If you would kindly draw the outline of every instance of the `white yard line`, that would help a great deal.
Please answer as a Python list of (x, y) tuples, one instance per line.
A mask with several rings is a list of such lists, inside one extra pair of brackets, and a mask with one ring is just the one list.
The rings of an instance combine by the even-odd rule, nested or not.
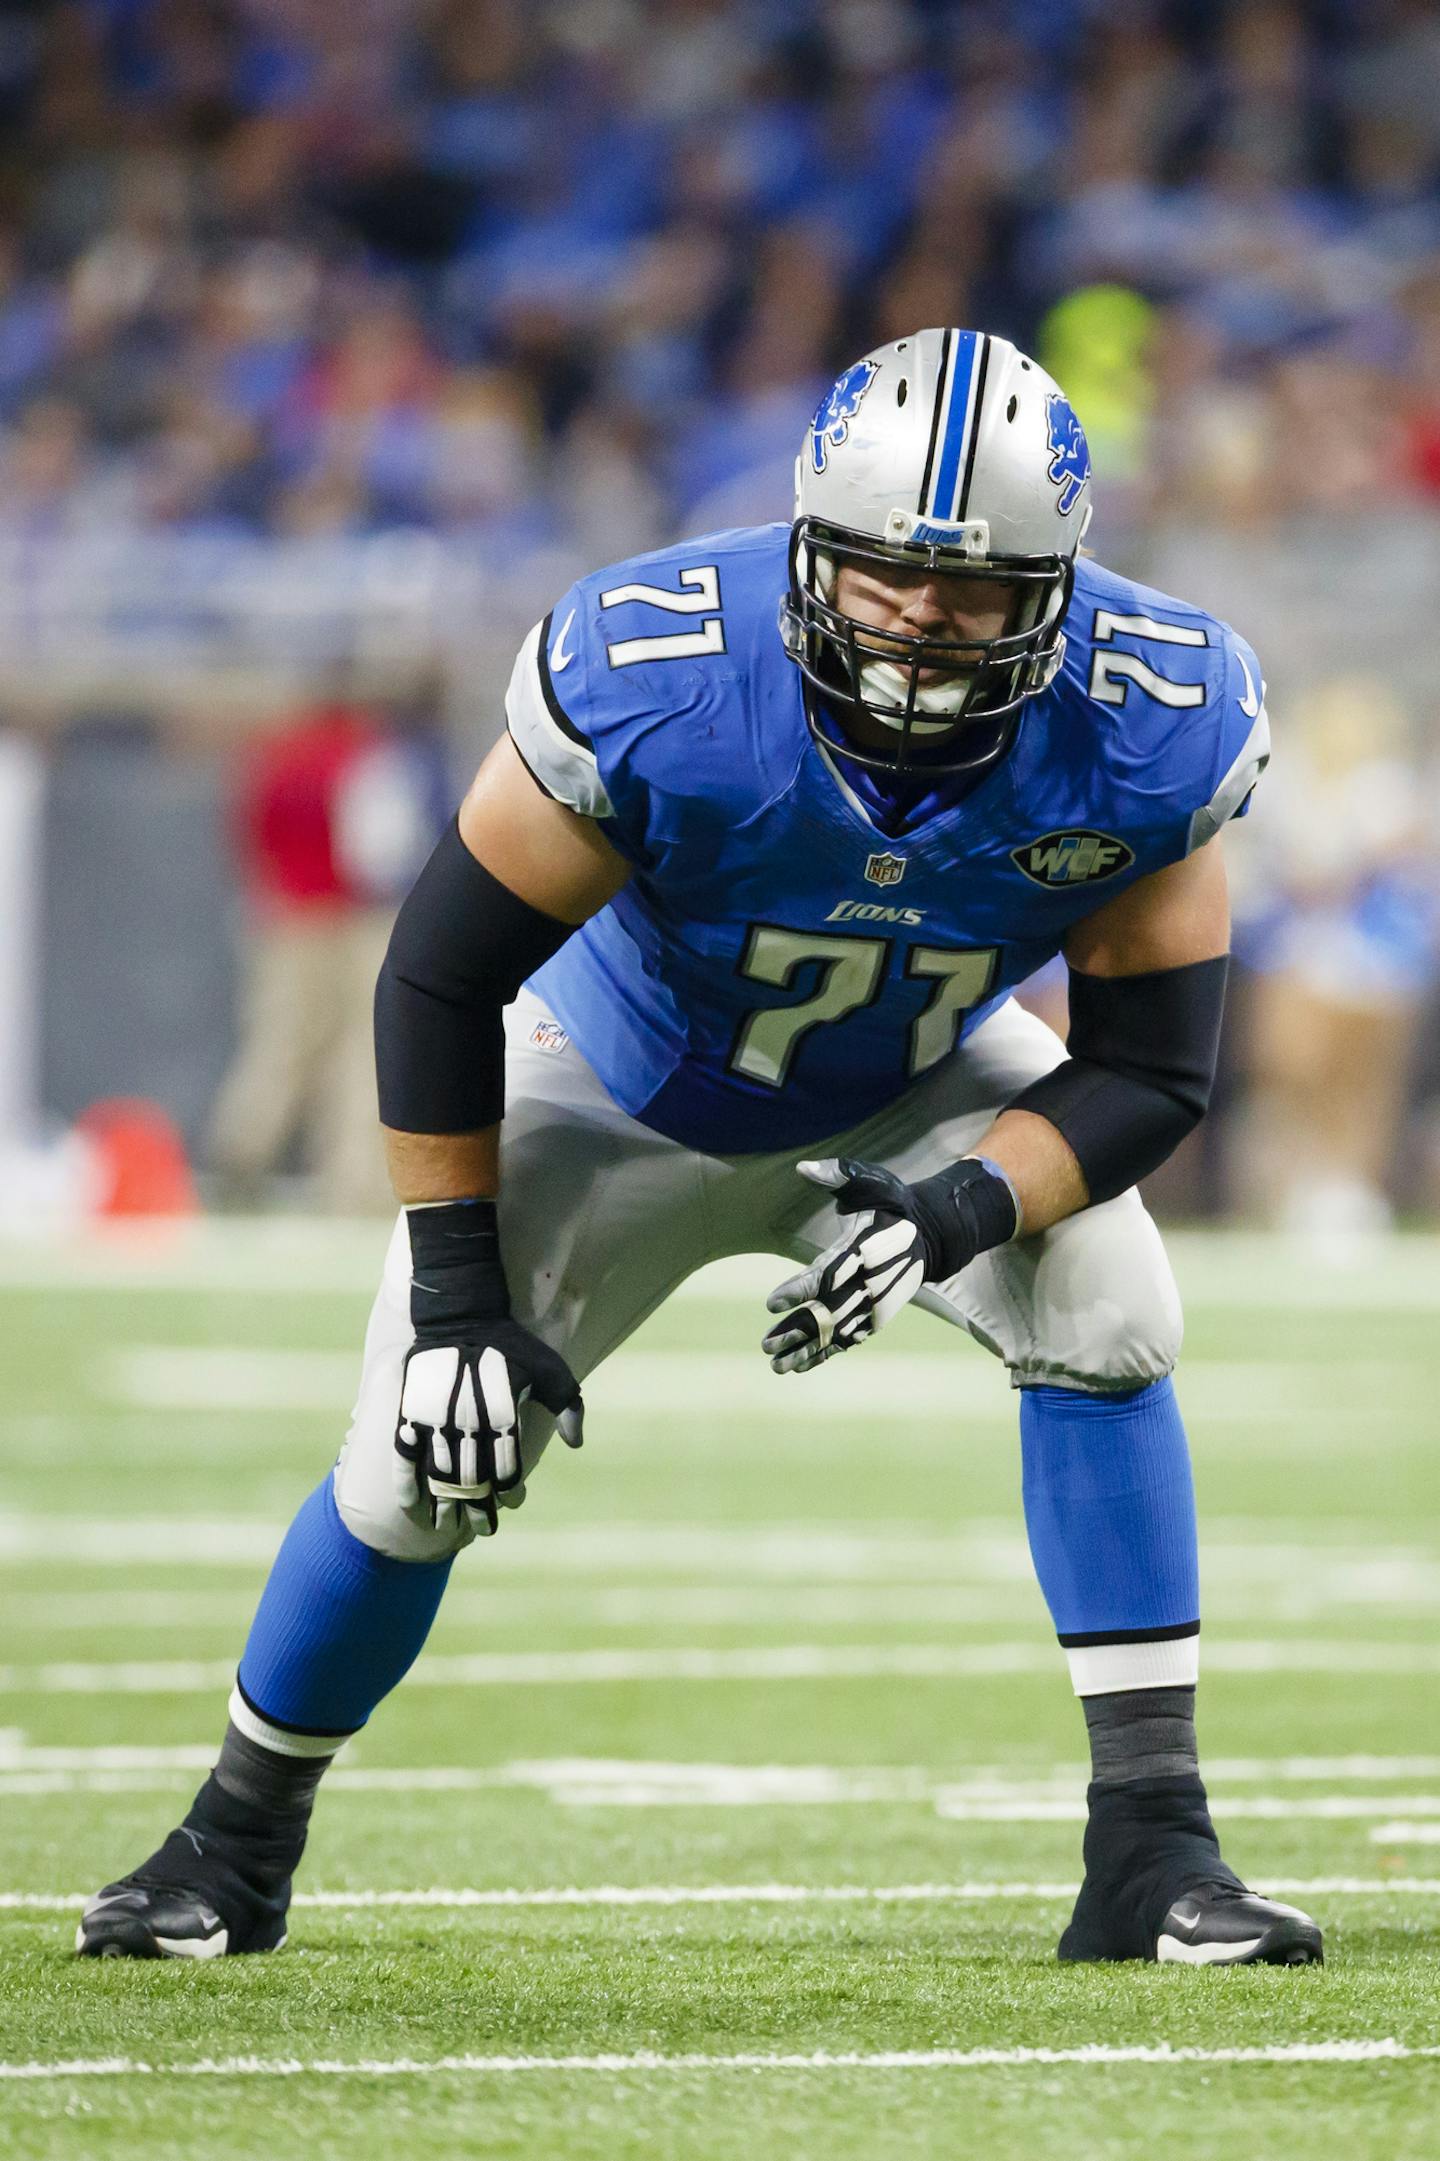
[(13, 1729), (0, 1730), (0, 1774), (15, 1770), (34, 1770), (60, 1772), (121, 1771), (208, 1767), (213, 1763), (216, 1751), (215, 1742), (158, 1747), (111, 1745), (85, 1747), (30, 1745)]
[[(808, 1799), (816, 1789), (897, 1795), (926, 1794), (938, 1784), (948, 1793), (1003, 1797), (1078, 1787), (1083, 1778), (1076, 1761), (1042, 1765), (973, 1765), (962, 1771), (915, 1765), (752, 1764), (688, 1759), (575, 1758), (514, 1760), (496, 1765), (368, 1767), (357, 1772), (358, 1744), (351, 1742), (326, 1786), (329, 1791), (338, 1775), (379, 1785), (380, 1781), (460, 1782), (477, 1785), (533, 1785), (644, 1781), (680, 1788), (750, 1782), (768, 1791), (795, 1789)], [(1206, 1776), (1211, 1783), (1323, 1783), (1353, 1780), (1375, 1783), (1440, 1778), (1440, 1756), (1206, 1757)], [(215, 1738), (162, 1746), (119, 1745), (61, 1746), (31, 1742), (21, 1728), (0, 1728), (0, 1771), (118, 1771), (208, 1767), (215, 1754)]]
[(226, 2078), (342, 2078), (433, 2077), (437, 2074), (492, 2076), (519, 2074), (786, 2072), (1015, 2069), (1066, 2066), (1146, 2066), (1173, 2069), (1191, 2066), (1393, 2062), (1440, 2057), (1440, 2046), (1414, 2045), (1387, 2039), (1340, 2039), (1238, 2047), (1090, 2044), (1060, 2049), (1041, 2047), (806, 2053), (759, 2052), (662, 2054), (646, 2051), (568, 2056), (458, 2055), (436, 2058), (323, 2059), (236, 2057), (165, 2063), (127, 2057), (61, 2060), (48, 2063), (0, 2063), (0, 2081), (51, 2081), (82, 2077), (212, 2076)]
[[(578, 1647), (567, 1651), (439, 1653), (421, 1659), (406, 1681), (408, 1687), (578, 1686), (670, 1682), (771, 1682), (872, 1679), (1015, 1679), (1032, 1676), (1054, 1677), (1062, 1669), (1059, 1652), (1045, 1642), (1001, 1641), (987, 1644), (798, 1644), (749, 1647)], [(1208, 1641), (1203, 1656), (1206, 1670), (1259, 1676), (1283, 1673), (1407, 1676), (1440, 1674), (1440, 1643), (1239, 1639)], [(201, 1694), (227, 1687), (234, 1676), (232, 1659), (44, 1663), (0, 1667), (0, 1694)]]
[[(1005, 1369), (958, 1339), (948, 1350), (921, 1354), (888, 1351), (867, 1360), (839, 1362), (806, 1377), (804, 1385), (774, 1376), (754, 1348), (706, 1352), (634, 1349), (619, 1355), (586, 1383), (592, 1410), (631, 1421), (666, 1420), (680, 1437), (707, 1410), (827, 1423), (895, 1412), (897, 1371), (903, 1370), (903, 1411), (909, 1419), (1015, 1415)], [(359, 1380), (359, 1346), (341, 1351), (143, 1344), (110, 1353), (96, 1378), (110, 1398), (132, 1407), (162, 1412), (348, 1412)], [(1377, 1361), (1333, 1365), (1270, 1359), (1252, 1362), (1187, 1360), (1184, 1376), (1186, 1411), (1208, 1423), (1357, 1416), (1380, 1390), (1406, 1379), (1422, 1380), (1429, 1367)]]
[[(1398, 1804), (1420, 1816), (1440, 1818), (1440, 1796), (1272, 1795), (1223, 1796), (1211, 1793), (1212, 1814), (1222, 1818), (1285, 1822), (1295, 1820), (1365, 1821), (1392, 1813)], [(942, 1787), (935, 1794), (935, 1811), (942, 1819), (987, 1824), (1086, 1821), (1087, 1811), (1083, 1795), (1022, 1797), (1011, 1800), (978, 1800), (947, 1794)]]
[[(979, 1765), (962, 1774), (917, 1766), (852, 1766), (595, 1758), (522, 1759), (494, 1765), (368, 1766), (356, 1761), (353, 1743), (327, 1778), (327, 1792), (469, 1792), (526, 1787), (568, 1806), (624, 1805), (817, 1806), (922, 1803), (958, 1816), (966, 1806), (1005, 1805), (1005, 1820), (1043, 1820), (1052, 1808), (1068, 1821), (1080, 1805), (1084, 1784), (1073, 1762), (1027, 1771)], [(1387, 1815), (1389, 1831), (1409, 1830), (1427, 1842), (1440, 1836), (1432, 1825), (1396, 1825), (1395, 1809), (1440, 1816), (1440, 1797), (1394, 1793), (1387, 1796), (1231, 1794), (1222, 1789), (1241, 1784), (1321, 1784), (1332, 1780), (1404, 1781), (1440, 1775), (1440, 1758), (1213, 1759), (1205, 1767), (1219, 1809), (1267, 1818)], [(0, 1798), (69, 1793), (173, 1790), (213, 1763), (214, 1740), (168, 1746), (111, 1745), (91, 1747), (31, 1745), (18, 1729), (0, 1729)]]
[[(858, 1621), (867, 1625), (986, 1627), (1022, 1625), (1042, 1619), (1041, 1596), (1033, 1581), (997, 1582), (988, 1575), (980, 1582), (843, 1585), (745, 1583), (625, 1585), (572, 1582), (564, 1589), (563, 1617), (569, 1627), (582, 1620), (599, 1628), (852, 1628)], [(222, 1591), (149, 1591), (127, 1588), (119, 1605), (115, 1589), (0, 1593), (0, 1628), (10, 1635), (94, 1637), (97, 1631), (135, 1633), (216, 1629), (238, 1638), (253, 1610), (255, 1587), (247, 1582)], [(1210, 1617), (1221, 1624), (1332, 1623), (1347, 1609), (1421, 1624), (1440, 1612), (1440, 1565), (1428, 1564), (1436, 1584), (1407, 1590), (1405, 1562), (1399, 1561), (1393, 1582), (1373, 1581), (1369, 1567), (1355, 1570), (1320, 1571), (1302, 1594), (1292, 1581), (1242, 1582), (1222, 1565), (1208, 1568)], [(451, 1641), (460, 1628), (513, 1632), (520, 1621), (528, 1634), (562, 1614), (556, 1585), (531, 1579), (478, 1589), (450, 1586), (442, 1609)]]
[[(344, 1221), (277, 1215), (176, 1223), (93, 1226), (73, 1237), (0, 1239), (0, 1290), (109, 1290), (196, 1293), (238, 1291), (268, 1296), (349, 1295), (368, 1300), (379, 1278), (391, 1225), (381, 1218)], [(1187, 1303), (1198, 1306), (1289, 1312), (1434, 1311), (1440, 1304), (1440, 1238), (1410, 1234), (1379, 1242), (1346, 1266), (1325, 1261), (1299, 1240), (1261, 1233), (1178, 1230), (1167, 1233), (1166, 1243)], [(762, 1301), (786, 1265), (761, 1253), (724, 1260), (698, 1273), (675, 1294), (686, 1303)]]
[[(327, 1791), (340, 1794), (474, 1792), (521, 1788), (542, 1794), (554, 1805), (572, 1808), (817, 1808), (907, 1804), (928, 1807), (943, 1819), (990, 1825), (1084, 1822), (1084, 1786), (1073, 1765), (1030, 1778), (995, 1770), (950, 1777), (915, 1767), (856, 1767), (574, 1758), (519, 1760), (492, 1766), (367, 1766), (342, 1760), (327, 1779)], [(164, 1792), (187, 1788), (213, 1758), (213, 1747), (202, 1744), (168, 1748), (27, 1748), (18, 1735), (0, 1735), (0, 1800), (87, 1793)], [(1440, 1819), (1440, 1793), (1231, 1792), (1210, 1768), (1214, 1811), (1223, 1818), (1286, 1822), (1302, 1820), (1362, 1823), (1379, 1817), (1393, 1833), (1398, 1809), (1413, 1819)]]
[[(1034, 1584), (870, 1584), (861, 1591), (842, 1585), (715, 1584), (711, 1585), (618, 1585), (571, 1583), (562, 1595), (555, 1584), (529, 1581), (482, 1589), (448, 1588), (443, 1609), (447, 1627), (463, 1624), (511, 1633), (522, 1619), (531, 1633), (537, 1624), (563, 1617), (568, 1627), (580, 1619), (603, 1626), (724, 1627), (766, 1625), (853, 1627), (857, 1621), (903, 1624), (1018, 1625), (1041, 1616), (1040, 1594)], [(238, 1585), (230, 1591), (125, 1591), (118, 1607), (115, 1591), (0, 1592), (0, 1626), (10, 1633), (95, 1635), (98, 1630), (192, 1631), (203, 1626), (243, 1631), (254, 1605), (254, 1585)], [(1317, 1598), (1311, 1619), (1333, 1612), (1333, 1602)], [(1253, 1619), (1275, 1619), (1273, 1609), (1256, 1607)], [(1416, 1620), (1429, 1610), (1428, 1602), (1416, 1609)]]
[[(639, 1577), (635, 1590), (695, 1587), (696, 1578), (754, 1581), (787, 1589), (820, 1583), (852, 1587), (858, 1600), (872, 1583), (903, 1587), (987, 1583), (1033, 1586), (1033, 1573), (1017, 1507), (1015, 1517), (973, 1518), (947, 1536), (930, 1524), (900, 1520), (625, 1521), (564, 1524), (528, 1508), (493, 1551), (469, 1557), (486, 1565), (475, 1583), (491, 1582), (502, 1600), (514, 1576), (577, 1578)], [(69, 1562), (127, 1569), (146, 1564), (178, 1568), (269, 1563), (285, 1531), (284, 1521), (189, 1516), (99, 1517), (0, 1509), (0, 1560)], [(1278, 1538), (1271, 1518), (1215, 1516), (1202, 1528), (1207, 1579), (1243, 1585), (1257, 1575), (1354, 1573), (1361, 1584), (1394, 1579), (1419, 1597), (1431, 1595), (1440, 1567), (1434, 1542), (1392, 1540), (1388, 1525), (1347, 1523), (1336, 1538), (1328, 1521), (1315, 1524), (1315, 1536)]]
[[(0, 1511), (0, 1559), (11, 1561), (83, 1562), (89, 1567), (131, 1569), (148, 1564), (168, 1567), (210, 1569), (221, 1563), (252, 1568), (272, 1561), (284, 1532), (284, 1523), (241, 1519), (84, 1517)], [(128, 1596), (128, 1590), (110, 1595)]]
[[(981, 1579), (945, 1584), (617, 1584), (569, 1582), (561, 1593), (553, 1582), (511, 1582), (483, 1591), (455, 1587), (445, 1592), (445, 1625), (492, 1628), (502, 1607), (508, 1624), (587, 1621), (601, 1627), (861, 1627), (876, 1625), (1008, 1627), (1042, 1619), (1040, 1591), (1030, 1578), (1004, 1579), (986, 1557)], [(1209, 1620), (1230, 1627), (1260, 1623), (1332, 1623), (1346, 1611), (1386, 1615), (1390, 1621), (1431, 1622), (1440, 1610), (1440, 1562), (1372, 1562), (1306, 1569), (1306, 1582), (1254, 1579), (1254, 1562), (1239, 1548), (1215, 1561), (1206, 1553)], [(152, 1632), (190, 1637), (201, 1627), (235, 1633), (252, 1619), (254, 1584), (238, 1584), (229, 1590), (124, 1590), (124, 1634)], [(118, 1623), (115, 1590), (0, 1590), (0, 1625), (9, 1636), (113, 1636)]]
[[(803, 1906), (813, 1904), (927, 1904), (1070, 1901), (1078, 1893), (1078, 1881), (979, 1880), (891, 1885), (810, 1885), (786, 1883), (575, 1887), (434, 1887), (419, 1889), (367, 1889), (297, 1892), (291, 1902), (296, 1909), (344, 1911), (675, 1908), (748, 1905)], [(1266, 1877), (1262, 1887), (1267, 1894), (1289, 1896), (1440, 1897), (1440, 1878)], [(66, 1913), (81, 1909), (90, 1893), (57, 1893), (0, 1891), (0, 1912)]]
[[(1440, 1821), (1425, 1821), (1391, 1820), (1372, 1828), (1367, 1835), (1371, 1843), (1384, 1845), (1399, 1844), (1440, 1844)], [(1413, 1804), (1410, 1795), (1394, 1796), (1394, 1805), (1410, 1808)]]

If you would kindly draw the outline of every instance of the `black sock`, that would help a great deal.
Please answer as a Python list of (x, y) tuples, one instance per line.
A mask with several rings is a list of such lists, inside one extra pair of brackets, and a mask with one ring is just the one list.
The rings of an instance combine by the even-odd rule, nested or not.
[(229, 1796), (254, 1814), (258, 1826), (284, 1822), (287, 1827), (302, 1827), (308, 1822), (320, 1780), (334, 1756), (289, 1756), (263, 1746), (242, 1733), (231, 1720), (228, 1725), (211, 1779)]
[(1198, 1759), (1194, 1720), (1195, 1687), (1174, 1686), (1095, 1695), (1082, 1698), (1090, 1741), (1093, 1784), (1113, 1787), (1150, 1779), (1190, 1775), (1198, 1777)]

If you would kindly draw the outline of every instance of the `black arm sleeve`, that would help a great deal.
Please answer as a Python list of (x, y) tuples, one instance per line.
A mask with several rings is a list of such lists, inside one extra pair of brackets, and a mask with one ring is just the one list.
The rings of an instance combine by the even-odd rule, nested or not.
[(440, 840), (398, 915), (376, 986), (374, 1017), (379, 1109), (382, 1124), (403, 1132), (444, 1134), (476, 1131), (496, 1123), (504, 1113), (503, 1010), (525, 980), (566, 941), (574, 928), (542, 913), (513, 893), (474, 858), (460, 836), (457, 818)]
[(1018, 1096), (1009, 1107), (1043, 1115), (1060, 1131), (1080, 1163), (1092, 1205), (1115, 1197), (1162, 1164), (1205, 1113), (1216, 1067), (1229, 958), (1224, 956), (1162, 971), (1113, 978), (1070, 972), (1069, 1058)]

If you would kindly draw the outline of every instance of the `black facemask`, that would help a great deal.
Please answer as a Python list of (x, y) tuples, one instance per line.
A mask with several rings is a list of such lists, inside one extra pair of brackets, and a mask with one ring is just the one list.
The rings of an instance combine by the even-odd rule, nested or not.
[[(781, 633), (808, 686), (806, 709), (812, 731), (828, 747), (876, 772), (976, 773), (997, 762), (1011, 745), (1024, 703), (1052, 680), (1063, 649), (1061, 626), (1073, 584), (1074, 560), (1064, 556), (989, 557), (983, 564), (954, 561), (929, 548), (886, 550), (858, 534), (803, 517), (791, 531), (789, 595), (781, 610)], [(902, 564), (1016, 588), (1010, 620), (998, 637), (961, 642), (884, 634), (883, 645), (872, 642), (879, 634), (836, 609), (817, 589), (821, 557), (837, 570), (846, 562), (889, 573)], [(967, 677), (952, 720), (917, 706), (921, 674), (928, 669)], [(862, 670), (876, 659), (895, 665), (906, 684), (901, 703), (881, 704), (865, 693)], [(882, 724), (895, 738), (894, 750), (859, 745), (842, 731), (847, 708)]]

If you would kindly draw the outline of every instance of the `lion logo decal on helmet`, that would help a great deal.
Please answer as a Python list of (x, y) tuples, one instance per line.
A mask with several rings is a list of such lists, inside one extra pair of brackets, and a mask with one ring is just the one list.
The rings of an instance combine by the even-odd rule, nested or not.
[(1059, 489), (1058, 510), (1062, 516), (1069, 516), (1091, 475), (1091, 459), (1084, 430), (1068, 399), (1058, 391), (1047, 395), (1048, 444), (1052, 454), (1047, 471), (1048, 477)]
[(826, 472), (828, 448), (839, 448), (848, 438), (849, 426), (878, 371), (878, 362), (865, 358), (845, 371), (827, 393), (816, 412), (811, 429), (811, 445), (814, 470), (818, 475)]

